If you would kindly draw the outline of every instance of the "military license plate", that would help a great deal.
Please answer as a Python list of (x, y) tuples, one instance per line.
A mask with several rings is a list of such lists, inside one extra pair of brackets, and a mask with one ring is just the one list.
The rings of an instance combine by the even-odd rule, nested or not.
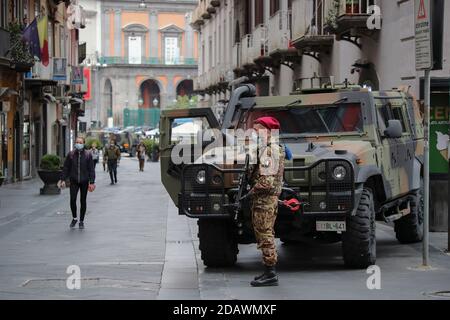
[(341, 232), (345, 232), (346, 230), (346, 222), (344, 221), (316, 221), (316, 230), (319, 231)]

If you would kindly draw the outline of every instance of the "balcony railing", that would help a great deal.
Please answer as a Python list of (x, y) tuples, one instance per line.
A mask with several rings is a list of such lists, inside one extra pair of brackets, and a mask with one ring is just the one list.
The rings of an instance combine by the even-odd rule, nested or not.
[(273, 16), (269, 19), (268, 26), (268, 36), (269, 40), (268, 43), (268, 47), (269, 53), (276, 51), (278, 49), (288, 49), (290, 45), (291, 35), (291, 26), (292, 22), (291, 15), (291, 11), (279, 11)]
[(376, 5), (378, 1), (374, 0), (347, 0), (343, 1), (341, 0), (339, 3), (339, 16), (343, 15), (347, 15), (370, 14), (369, 10), (368, 10), (370, 6), (375, 5)]
[(372, 13), (370, 7), (374, 5), (379, 5), (380, 0), (342, 0), (338, 1), (332, 0), (326, 0), (326, 27), (330, 32), (335, 34), (337, 40), (347, 40), (353, 43), (359, 47), (361, 47), (361, 42), (358, 40), (363, 36), (367, 36), (376, 39), (378, 36), (378, 29), (368, 29), (367, 20)]
[[(163, 58), (155, 57), (141, 57), (140, 63), (136, 65), (179, 65), (196, 66), (198, 63), (197, 59), (193, 58), (179, 58), (169, 61)], [(103, 65), (133, 65), (137, 63), (130, 63), (130, 58), (126, 57), (108, 56), (110, 57), (100, 57), (99, 62)]]
[(240, 68), (242, 63), (241, 49), (241, 45), (240, 43), (236, 43), (233, 45), (232, 52), (232, 68), (235, 69)]
[(242, 38), (241, 43), (241, 53), (242, 65), (254, 64), (253, 59), (251, 54), (254, 50), (253, 49), (253, 35), (249, 34), (247, 34)]
[(264, 25), (259, 25), (254, 31), (252, 37), (252, 46), (249, 53), (250, 53), (250, 58), (252, 61), (257, 58), (268, 55), (268, 28)]

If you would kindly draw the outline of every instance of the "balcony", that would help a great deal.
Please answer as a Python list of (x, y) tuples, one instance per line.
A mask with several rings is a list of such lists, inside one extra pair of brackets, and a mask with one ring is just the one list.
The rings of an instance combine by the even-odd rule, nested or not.
[(299, 54), (311, 56), (320, 62), (321, 61), (320, 56), (324, 54), (329, 54), (334, 42), (334, 35), (330, 34), (326, 27), (327, 27), (325, 21), (327, 12), (328, 12), (325, 1), (317, 1), (312, 6), (310, 2), (305, 8), (304, 13), (305, 19), (298, 19), (295, 23), (293, 31), (293, 39), (292, 44), (299, 50)]
[(22, 37), (22, 33), (21, 26), (16, 23), (11, 24), (9, 30), (3, 29), (0, 28), (0, 56), (4, 65), (9, 67), (17, 72), (29, 72), (31, 68), (34, 64), (34, 58), (30, 52), (29, 47), (23, 42)]
[(282, 50), (287, 50), (290, 48), (291, 34), (292, 16), (290, 11), (279, 11), (269, 19), (268, 26), (268, 50), (270, 55), (277, 51)]
[(103, 65), (112, 66), (123, 65), (136, 66), (134, 65), (140, 66), (144, 65), (157, 66), (188, 66), (197, 67), (198, 61), (194, 58), (185, 58), (181, 57), (170, 62), (170, 63), (163, 58), (157, 57), (141, 57), (140, 63), (130, 63), (129, 57), (108, 56), (110, 57), (100, 57), (99, 62)]
[(372, 38), (376, 40), (379, 34), (379, 29), (370, 29), (367, 22), (369, 18), (372, 14), (369, 10), (370, 6), (379, 5), (380, 0), (342, 0), (338, 1), (334, 0), (326, 0), (327, 14), (327, 29), (332, 33), (336, 35), (336, 40), (346, 40), (356, 45), (361, 48), (360, 38), (364, 36)]
[(271, 60), (266, 60), (265, 63), (268, 68), (277, 68), (281, 65), (285, 65), (293, 69), (294, 64), (300, 63), (300, 57), (296, 49), (292, 45), (292, 14), (290, 10), (288, 11), (279, 11), (269, 19), (268, 26), (268, 50)]
[(248, 34), (244, 36), (241, 40), (240, 47), (240, 61), (241, 59), (240, 69), (238, 73), (234, 72), (238, 76), (247, 76), (250, 78), (256, 77), (260, 74), (265, 72), (264, 68), (260, 65), (255, 62), (261, 56), (262, 52), (262, 45), (264, 45), (264, 41), (265, 27), (261, 26), (255, 30), (253, 34)]
[(211, 6), (214, 7), (220, 7), (221, 1), (219, 0), (211, 0), (209, 1)]
[[(191, 25), (194, 29), (198, 30), (202, 27), (201, 26), (205, 24), (204, 20), (208, 20), (212, 17), (210, 12), (208, 12), (208, 1), (206, 0), (200, 0), (197, 6), (194, 10), (192, 14), (192, 20)], [(214, 8), (213, 6), (210, 7)]]
[(232, 52), (232, 65), (233, 71), (237, 77), (238, 76), (239, 76), (243, 70), (242, 65), (241, 45), (241, 43), (236, 43), (233, 45)]
[(269, 52), (268, 45), (268, 35), (269, 31), (266, 25), (259, 25), (253, 33), (253, 45), (250, 53), (254, 63), (255, 63), (259, 66), (263, 67), (270, 65), (271, 59), (268, 53)]

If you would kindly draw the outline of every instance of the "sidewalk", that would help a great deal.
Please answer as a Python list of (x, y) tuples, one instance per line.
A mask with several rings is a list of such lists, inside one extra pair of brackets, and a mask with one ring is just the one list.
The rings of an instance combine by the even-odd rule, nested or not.
[(53, 206), (55, 203), (59, 202), (68, 201), (67, 194), (55, 195), (50, 196), (44, 195), (40, 195), (40, 189), (45, 184), (38, 178), (34, 178), (34, 179), (16, 183), (4, 185), (0, 187), (0, 234), (5, 234), (15, 226), (18, 224), (29, 222), (41, 216), (38, 214), (45, 212), (45, 208)]

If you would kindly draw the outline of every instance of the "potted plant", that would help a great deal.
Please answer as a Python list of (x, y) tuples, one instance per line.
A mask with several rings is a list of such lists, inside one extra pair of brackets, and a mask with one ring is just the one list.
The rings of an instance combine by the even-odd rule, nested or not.
[(153, 144), (151, 156), (152, 162), (157, 162), (159, 161), (160, 153), (159, 144), (157, 142), (153, 142)]
[(60, 178), (62, 172), (61, 167), (61, 159), (56, 155), (49, 154), (42, 157), (39, 170), (38, 169), (38, 174), (41, 179), (44, 183), (44, 187), (40, 189), (40, 195), (57, 195), (61, 193), (61, 191), (58, 187), (57, 184)]
[(325, 19), (325, 31), (333, 33), (332, 32), (336, 30), (337, 30), (338, 26), (337, 21), (339, 13), (340, 4), (340, 0), (334, 0), (334, 1), (327, 14), (327, 16)]

